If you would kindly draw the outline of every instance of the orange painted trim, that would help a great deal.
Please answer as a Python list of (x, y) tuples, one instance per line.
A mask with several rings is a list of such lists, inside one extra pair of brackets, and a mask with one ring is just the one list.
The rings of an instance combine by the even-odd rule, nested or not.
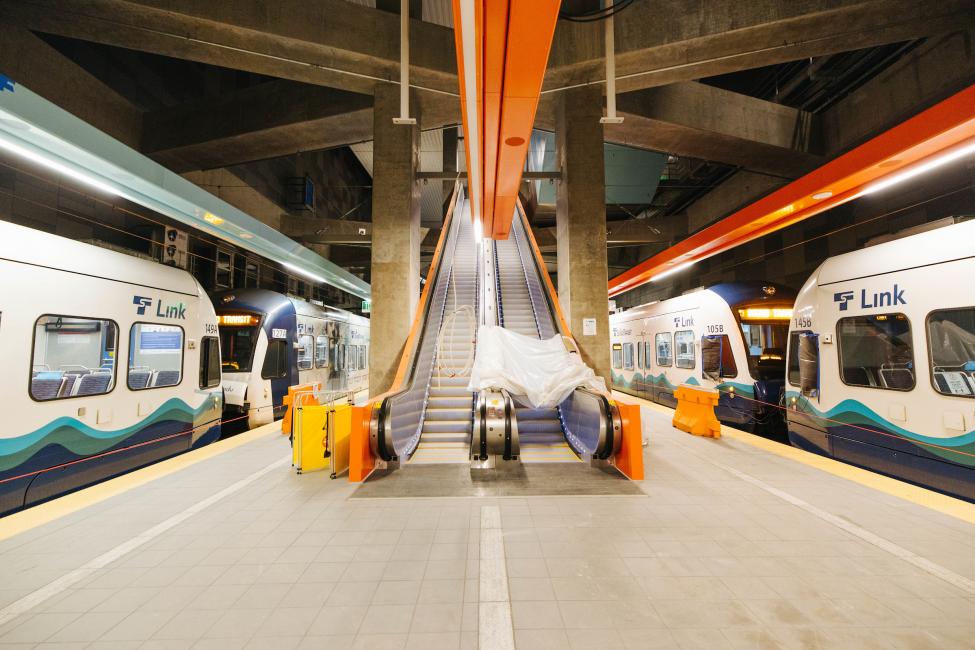
[[(614, 296), (650, 281), (654, 276), (677, 265), (705, 259), (857, 198), (873, 184), (975, 141), (975, 84), (894, 127), (763, 198), (721, 220), (610, 280), (609, 295)], [(832, 192), (828, 198), (814, 199), (813, 194)]]
[(375, 468), (377, 458), (372, 455), (369, 440), (369, 425), (374, 404), (372, 402), (363, 406), (353, 406), (351, 412), (350, 450), (348, 482), (363, 482)]
[(632, 480), (644, 480), (645, 476), (642, 429), (641, 410), (639, 405), (622, 401), (616, 399), (615, 402), (619, 410), (622, 422), (622, 438), (620, 448), (615, 457), (615, 465), (618, 470)]
[(484, 7), (483, 58), (483, 109), (482, 120), (483, 144), (483, 201), (482, 234), (490, 235), (494, 228), (495, 196), (498, 168), (498, 158), (502, 102), (502, 95), (504, 87), (505, 57), (507, 46), (509, 10), (509, 0), (486, 0)]
[(517, 210), (518, 218), (520, 218), (527, 234), (529, 243), (552, 302), (555, 307), (557, 316), (561, 325), (562, 331), (565, 336), (571, 337), (571, 331), (569, 327), (562, 311), (557, 291), (554, 286), (539, 248), (536, 241), (532, 230), (526, 216), (520, 199), (517, 200)]

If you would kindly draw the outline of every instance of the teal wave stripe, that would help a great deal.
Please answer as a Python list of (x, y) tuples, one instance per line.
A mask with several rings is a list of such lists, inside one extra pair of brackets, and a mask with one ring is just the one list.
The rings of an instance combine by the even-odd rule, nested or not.
[[(787, 399), (795, 398), (798, 409), (805, 414), (824, 419), (824, 426), (835, 426), (839, 423), (853, 426), (872, 427), (884, 432), (894, 434), (911, 443), (920, 443), (927, 452), (945, 458), (967, 465), (975, 465), (975, 458), (965, 455), (975, 452), (975, 430), (959, 435), (945, 438), (929, 436), (905, 429), (891, 422), (857, 400), (845, 399), (826, 411), (820, 410), (807, 398), (796, 391), (787, 391)], [(954, 451), (966, 452), (964, 454), (952, 453)], [(951, 449), (938, 449), (944, 446)]]
[[(43, 448), (50, 445), (60, 445), (75, 455), (82, 457), (102, 452), (149, 426), (164, 421), (175, 421), (190, 425), (205, 422), (204, 415), (214, 409), (212, 399), (206, 399), (196, 410), (180, 398), (171, 398), (147, 417), (125, 428), (105, 431), (96, 429), (73, 417), (60, 417), (32, 432), (14, 438), (0, 439), (0, 472), (15, 468), (27, 461)], [(220, 415), (216, 413), (212, 415), (212, 420)]]
[[(675, 390), (678, 386), (670, 382), (663, 372), (657, 375), (635, 373), (632, 380), (627, 380), (622, 376), (612, 371), (611, 376), (612, 382), (617, 385), (632, 389), (635, 384), (640, 383), (648, 383), (653, 385), (658, 388), (666, 388), (671, 391)], [(723, 382), (716, 385), (716, 388), (721, 391), (727, 391), (730, 387), (734, 387), (736, 393), (744, 397), (754, 397), (754, 386), (738, 382)], [(694, 376), (690, 376), (686, 382), (688, 385), (700, 386), (701, 382)]]

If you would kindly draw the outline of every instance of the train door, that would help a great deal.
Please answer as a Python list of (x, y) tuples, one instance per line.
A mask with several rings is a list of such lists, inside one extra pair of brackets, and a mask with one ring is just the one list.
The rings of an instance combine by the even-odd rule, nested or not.
[(826, 421), (816, 416), (815, 411), (821, 396), (821, 382), (819, 356), (819, 334), (808, 331), (795, 331), (790, 333), (788, 348), (787, 379), (792, 388), (798, 390), (798, 394), (793, 393), (787, 400), (787, 415), (790, 441), (798, 447), (832, 456), (831, 446), (827, 432)]

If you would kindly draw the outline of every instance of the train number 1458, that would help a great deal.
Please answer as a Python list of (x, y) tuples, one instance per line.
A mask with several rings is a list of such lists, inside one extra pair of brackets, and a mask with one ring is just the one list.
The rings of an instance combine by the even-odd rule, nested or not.
[(707, 325), (706, 327), (708, 334), (718, 334), (724, 332), (724, 324), (718, 324), (716, 325)]

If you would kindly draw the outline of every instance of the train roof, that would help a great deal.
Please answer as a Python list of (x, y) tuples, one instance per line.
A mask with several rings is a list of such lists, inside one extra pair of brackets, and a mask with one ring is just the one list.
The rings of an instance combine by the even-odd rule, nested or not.
[(128, 283), (134, 285), (197, 296), (200, 292), (200, 285), (187, 271), (91, 245), (16, 224), (0, 221), (0, 258), (22, 263)]
[(248, 288), (244, 289), (224, 291), (213, 294), (212, 299), (218, 312), (229, 303), (237, 301), (246, 308), (270, 312), (289, 304), (294, 308), (296, 314), (318, 318), (326, 318), (332, 320), (368, 326), (369, 319), (338, 308), (326, 305), (322, 306), (305, 300), (265, 289)]
[(975, 220), (970, 220), (869, 247), (827, 259), (814, 274), (817, 285), (823, 285), (947, 262), (975, 256)]
[(721, 300), (732, 309), (744, 304), (755, 304), (755, 302), (766, 302), (771, 304), (794, 303), (796, 291), (786, 286), (768, 282), (727, 282), (700, 288), (665, 300), (647, 303), (612, 315), (616, 320), (626, 320), (642, 318), (644, 313), (651, 311), (658, 313), (662, 310), (665, 314), (668, 309), (677, 310), (690, 309), (701, 305), (702, 296), (710, 296), (707, 300), (714, 301)]

